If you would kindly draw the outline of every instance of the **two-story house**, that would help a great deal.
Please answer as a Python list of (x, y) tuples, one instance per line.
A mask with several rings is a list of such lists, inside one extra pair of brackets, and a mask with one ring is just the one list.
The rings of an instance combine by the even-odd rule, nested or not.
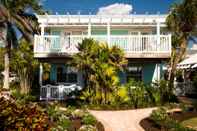
[(42, 80), (43, 68), (42, 64), (40, 64), (40, 73), (41, 99), (63, 99), (64, 95), (63, 92), (76, 87), (83, 87), (83, 78), (81, 73), (77, 71), (72, 67), (66, 66), (67, 62), (72, 59), (72, 55), (78, 52), (77, 45), (85, 38), (92, 38), (102, 42), (106, 42), (109, 46), (116, 45), (123, 49), (125, 52), (125, 56), (128, 60), (128, 66), (126, 71), (119, 74), (121, 83), (126, 83), (131, 78), (142, 81), (146, 83), (149, 83), (156, 80), (160, 80), (162, 73), (162, 66), (171, 55), (171, 34), (167, 32), (165, 22), (167, 15), (158, 15), (125, 15), (119, 16), (115, 15), (111, 16), (107, 15), (106, 16), (102, 15), (39, 15), (37, 16), (41, 31), (40, 35), (35, 35), (34, 48), (34, 57), (40, 61), (49, 63), (51, 65), (50, 72), (50, 82), (44, 85)]

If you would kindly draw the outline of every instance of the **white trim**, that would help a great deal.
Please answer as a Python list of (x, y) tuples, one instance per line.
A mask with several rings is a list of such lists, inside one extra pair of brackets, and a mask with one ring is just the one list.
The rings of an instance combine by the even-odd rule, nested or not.
[(91, 23), (89, 21), (88, 26), (88, 37), (92, 36), (91, 35)]
[(110, 27), (110, 23), (108, 23), (107, 26), (107, 41), (109, 45), (110, 43), (110, 38), (111, 32)]
[(158, 22), (165, 23), (165, 18), (166, 20), (167, 15), (135, 15), (131, 14), (133, 15), (36, 15), (39, 23), (90, 23), (88, 22), (97, 23), (109, 23), (107, 22), (114, 23), (149, 23), (153, 23)]
[[(112, 24), (109, 26), (114, 27), (155, 27), (158, 25), (154, 24), (140, 24), (138, 23), (134, 24), (130, 24), (126, 23), (128, 24)], [(84, 27), (88, 27), (88, 24), (46, 24), (47, 27), (74, 27), (74, 26), (78, 27), (79, 26)], [(91, 24), (91, 26), (93, 26), (104, 27), (108, 25), (104, 23), (102, 24)], [(166, 25), (164, 24), (160, 24), (160, 27), (166, 27)]]

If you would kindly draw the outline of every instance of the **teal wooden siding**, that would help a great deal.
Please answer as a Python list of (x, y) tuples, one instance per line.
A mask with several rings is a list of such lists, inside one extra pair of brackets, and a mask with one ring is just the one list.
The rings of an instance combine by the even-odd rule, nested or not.
[(57, 65), (55, 64), (51, 64), (50, 77), (50, 81), (52, 82), (56, 82), (57, 80)]
[(111, 35), (127, 35), (128, 34), (128, 30), (118, 30), (112, 29), (111, 31)]
[[(57, 39), (52, 39), (51, 51), (53, 52), (54, 51), (60, 50), (61, 48), (60, 44), (61, 46), (60, 42), (60, 38), (55, 38)], [(54, 35), (60, 36), (61, 34), (61, 30), (51, 30), (51, 34)]]
[[(128, 34), (128, 30), (121, 30), (115, 29), (111, 29), (111, 35), (127, 35)], [(107, 30), (105, 29), (99, 29), (101, 30), (97, 29), (92, 29), (92, 30), (91, 34), (94, 35), (107, 35)]]
[(146, 83), (151, 83), (153, 78), (154, 72), (156, 67), (156, 63), (147, 63), (149, 64), (144, 64), (143, 69), (143, 76), (142, 74), (143, 78), (143, 82)]
[(107, 30), (104, 30), (92, 29), (91, 34), (94, 35), (106, 35), (107, 34)]
[(58, 67), (62, 67), (63, 71), (63, 73), (66, 73), (67, 68), (66, 68), (65, 64), (51, 64), (50, 77), (50, 81), (52, 82), (56, 82), (57, 80), (57, 69)]

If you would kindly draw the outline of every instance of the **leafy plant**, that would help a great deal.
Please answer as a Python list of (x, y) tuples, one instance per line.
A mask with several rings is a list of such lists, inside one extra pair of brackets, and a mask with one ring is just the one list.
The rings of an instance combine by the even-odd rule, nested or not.
[(169, 117), (169, 116), (165, 108), (160, 108), (158, 109), (153, 111), (150, 117), (158, 126), (160, 126), (166, 130), (173, 131), (193, 131), (193, 129), (188, 128), (181, 125), (182, 124), (177, 121)]
[(16, 72), (19, 78), (20, 86), (20, 93), (23, 94), (27, 94), (29, 93), (32, 86), (33, 78), (35, 72), (38, 66), (38, 62), (35, 58), (34, 60), (33, 51), (33, 49), (31, 45), (27, 42), (23, 40), (20, 43), (19, 47), (13, 51), (11, 62), (12, 69)]
[(88, 89), (84, 91), (86, 92), (81, 94), (92, 104), (95, 103), (105, 104), (109, 104), (110, 102), (110, 96), (117, 87), (119, 83), (118, 74), (117, 76), (118, 71), (123, 69), (123, 67), (127, 64), (127, 60), (125, 59), (123, 50), (115, 46), (111, 47), (110, 47), (105, 43), (97, 43), (99, 42), (92, 39), (84, 39), (79, 45), (78, 47), (79, 53), (75, 54), (73, 57), (72, 65), (75, 65), (78, 70), (82, 71), (85, 79), (85, 87)]
[(16, 130), (14, 129), (23, 130), (39, 130), (43, 131), (46, 130), (50, 130), (51, 126), (49, 122), (49, 120), (48, 116), (38, 105), (34, 104), (19, 104), (12, 102), (14, 101), (6, 100), (2, 97), (0, 99), (0, 129), (3, 130)]
[(93, 116), (89, 114), (85, 114), (83, 118), (82, 116), (82, 123), (86, 125), (95, 125), (97, 121), (95, 118), (94, 116), (93, 118)]

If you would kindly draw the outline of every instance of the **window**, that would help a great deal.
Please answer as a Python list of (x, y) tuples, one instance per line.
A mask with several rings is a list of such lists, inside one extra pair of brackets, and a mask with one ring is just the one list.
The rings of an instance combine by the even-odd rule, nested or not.
[(68, 68), (61, 66), (57, 68), (57, 82), (72, 83), (77, 83), (77, 72), (74, 68), (70, 67), (66, 67)]
[(127, 82), (131, 79), (133, 79), (137, 81), (141, 81), (142, 79), (142, 67), (140, 66), (128, 66), (127, 69)]

